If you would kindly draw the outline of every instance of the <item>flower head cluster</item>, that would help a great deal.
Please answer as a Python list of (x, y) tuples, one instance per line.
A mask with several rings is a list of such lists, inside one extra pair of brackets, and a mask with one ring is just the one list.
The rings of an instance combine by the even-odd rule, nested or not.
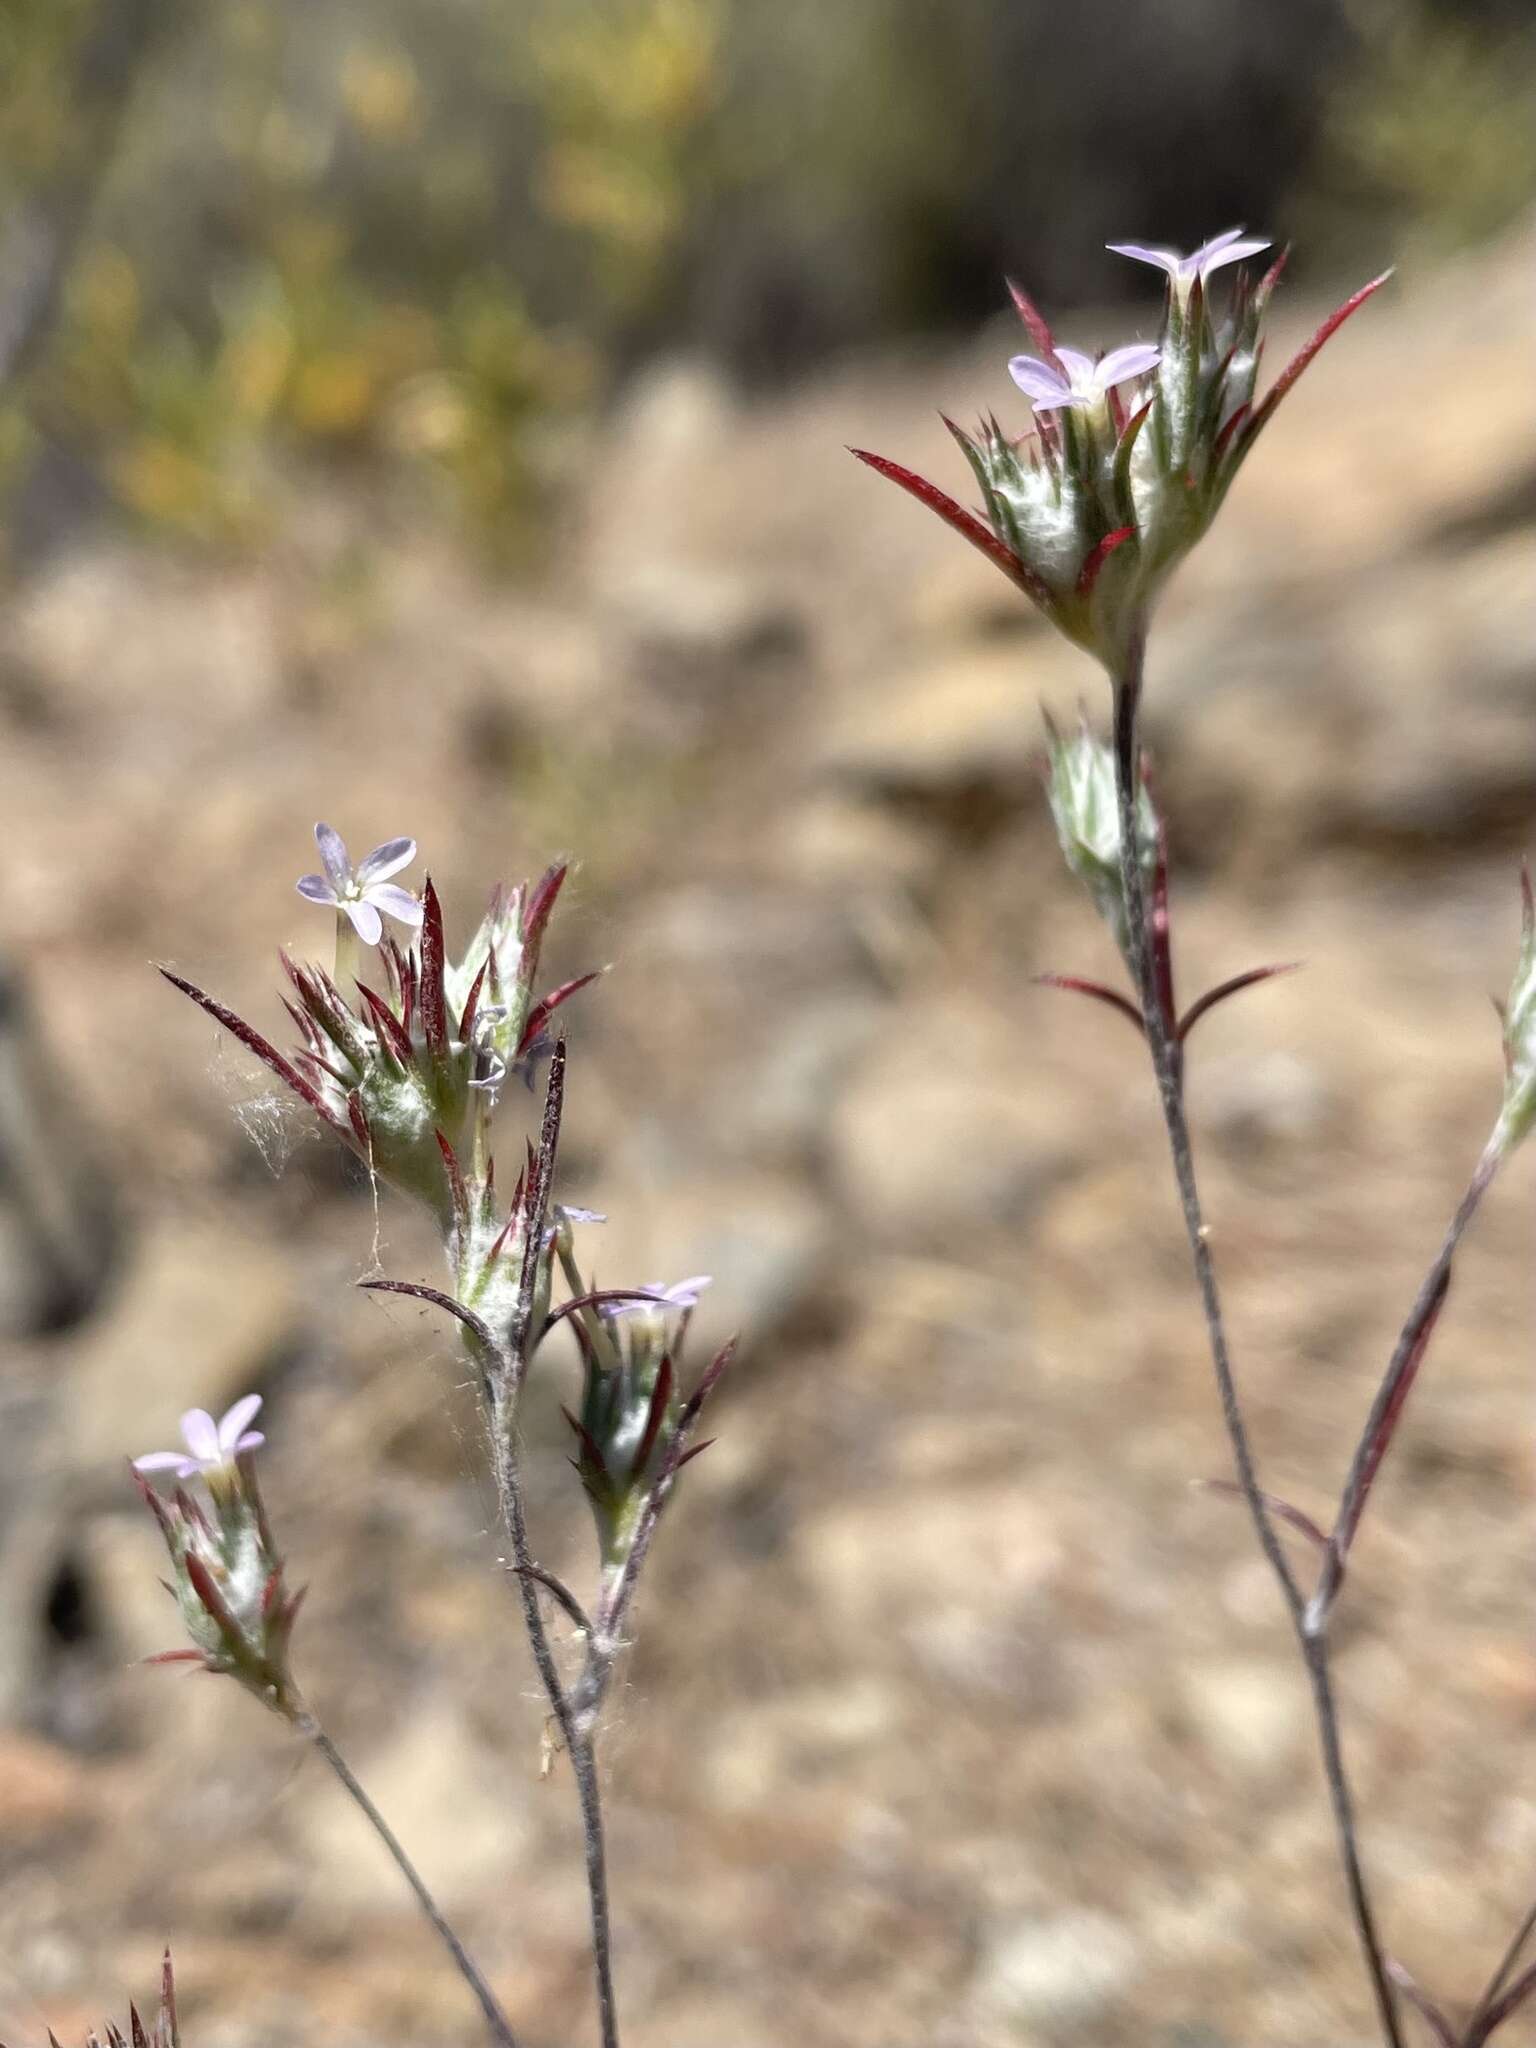
[(1269, 244), (1233, 228), (1189, 254), (1133, 243), (1111, 245), (1118, 253), (1163, 270), (1168, 289), (1158, 342), (1128, 342), (1097, 359), (1057, 344), (1048, 324), (1024, 292), (1012, 293), (1036, 352), (1013, 358), (1009, 371), (1033, 408), (1033, 433), (1015, 438), (990, 416), (971, 434), (946, 421), (966, 456), (981, 493), (984, 517), (971, 513), (933, 484), (883, 457), (853, 451), (932, 509), (988, 556), (1063, 632), (1121, 678), (1132, 668), (1155, 598), (1176, 566), (1207, 530), (1238, 471), (1282, 398), (1335, 329), (1385, 280), (1374, 279), (1336, 310), (1260, 401), (1255, 399), (1265, 317), (1284, 257), (1257, 280), (1241, 268), (1219, 307), (1209, 287), (1216, 273), (1262, 252)]
[[(428, 1204), (446, 1235), (461, 1227), (471, 1185), (485, 1187), (491, 1175), (486, 1129), (502, 1080), (544, 1047), (550, 1015), (593, 976), (583, 976), (538, 998), (536, 984), (543, 935), (567, 870), (557, 864), (533, 887), (498, 891), (460, 963), (447, 958), (442, 908), (429, 878), (419, 906), (420, 938), (406, 949), (384, 938), (372, 979), (357, 978), (349, 994), (322, 967), (282, 957), (291, 990), (286, 1006), (303, 1042), (288, 1055), (201, 989), (167, 970), (167, 977), (248, 1046), (378, 1177)], [(359, 932), (378, 928), (379, 891), (390, 886), (373, 879), (354, 900), (338, 882), (336, 898)], [(382, 855), (385, 869), (414, 853), (413, 842), (398, 839), (377, 850), (357, 872), (352, 887)]]
[[(289, 1644), (303, 1594), (289, 1595), (257, 1482), (253, 1451), (264, 1439), (245, 1428), (261, 1404), (258, 1396), (248, 1396), (234, 1405), (217, 1425), (203, 1409), (182, 1417), (185, 1452), (152, 1452), (134, 1461), (134, 1476), (142, 1496), (159, 1524), (172, 1563), (172, 1590), (193, 1647), (164, 1653), (151, 1662), (195, 1662), (212, 1672), (233, 1677), (264, 1704), (291, 1720), (298, 1711), (298, 1697), (289, 1668)], [(168, 1497), (157, 1493), (144, 1474), (172, 1470), (180, 1481), (201, 1481), (199, 1491), (181, 1482)]]
[(670, 1285), (655, 1284), (609, 1292), (589, 1291), (576, 1264), (569, 1227), (563, 1222), (553, 1242), (574, 1295), (559, 1313), (570, 1318), (582, 1354), (583, 1382), (579, 1412), (565, 1411), (579, 1448), (574, 1462), (593, 1512), (604, 1571), (611, 1574), (624, 1568), (649, 1504), (695, 1451), (683, 1450), (693, 1419), (729, 1354), (721, 1354), (691, 1398), (683, 1396), (679, 1366), (691, 1316), (711, 1278), (700, 1274)]

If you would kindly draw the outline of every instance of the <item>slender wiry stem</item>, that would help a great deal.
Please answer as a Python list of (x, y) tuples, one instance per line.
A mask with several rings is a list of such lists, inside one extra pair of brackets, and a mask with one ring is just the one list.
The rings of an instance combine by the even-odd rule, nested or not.
[(490, 2036), (499, 2048), (519, 2048), (518, 2041), (488, 1984), (448, 1922), (404, 1848), (353, 1773), (337, 1746), (313, 1714), (301, 1705), (294, 1724), (297, 1732), (315, 1747), (368, 1822), (409, 1885), (421, 1909), (449, 1951), (455, 1965), (473, 1993), (486, 2019)]
[(536, 1337), (535, 1301), (562, 1111), (565, 1050), (561, 1040), (551, 1062), (541, 1140), (525, 1214), (524, 1261), (510, 1344), (493, 1346), (490, 1376), (490, 1431), (493, 1471), (501, 1518), (506, 1529), (531, 1651), (574, 1775), (582, 1825), (596, 1993), (602, 2048), (621, 2048), (612, 1961), (612, 1937), (601, 1795), (591, 1724), (573, 1714), (540, 1603), (539, 1587), (546, 1575), (533, 1557), (528, 1534), (518, 1458), (516, 1405)]
[(1325, 1633), (1309, 1626), (1301, 1585), (1285, 1553), (1259, 1477), (1231, 1362), (1219, 1289), (1195, 1173), (1192, 1145), (1183, 1103), (1182, 1062), (1175, 1021), (1162, 999), (1162, 981), (1154, 955), (1137, 836), (1136, 806), (1139, 775), (1137, 724), (1144, 648), (1139, 638), (1115, 687), (1115, 752), (1120, 835), (1120, 861), (1132, 964), (1138, 986), (1205, 1323), (1223, 1417), (1240, 1487), (1260, 1544), (1283, 1595), (1308, 1673), (1336, 1836), (1354, 1923), (1368, 1970), (1385, 2042), (1392, 2048), (1405, 2047), (1362, 1863), (1352, 1796), (1343, 1755)]
[(1516, 1930), (1487, 1986), (1478, 2001), (1473, 2014), (1472, 2031), (1474, 2035), (1478, 2022), (1499, 1997), (1536, 1929), (1536, 1904), (1533, 1904)]
[[(533, 1559), (529, 1543), (513, 1425), (503, 1399), (493, 1401), (492, 1422), (495, 1480), (502, 1519), (507, 1530), (530, 1648), (575, 1778), (582, 1825), (595, 1979), (602, 2048), (620, 2048), (612, 1962), (612, 1940), (601, 1797), (591, 1730), (578, 1725), (562, 1680), (539, 1599), (540, 1569)], [(498, 1389), (505, 1385), (504, 1373), (494, 1375)]]

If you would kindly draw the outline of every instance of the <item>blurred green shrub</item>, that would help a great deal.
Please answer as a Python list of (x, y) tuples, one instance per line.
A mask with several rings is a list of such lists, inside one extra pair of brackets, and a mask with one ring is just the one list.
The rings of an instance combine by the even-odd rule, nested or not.
[(1365, 231), (1433, 256), (1489, 237), (1513, 225), (1536, 201), (1536, 26), (1522, 8), (1509, 14), (1429, 4), (1429, 0), (1354, 0), (1355, 54), (1331, 86), (1316, 155), (1303, 188), (1304, 234), (1340, 259)]
[[(17, 213), (87, 189), (93, 201), (50, 332), (17, 388), (0, 395), (0, 495), (60, 456), (131, 514), (180, 536), (238, 544), (280, 524), (284, 494), (313, 462), (367, 466), (372, 485), (432, 498), (495, 546), (516, 549), (532, 532), (547, 490), (583, 461), (583, 428), (613, 377), (648, 348), (684, 335), (750, 373), (775, 374), (845, 340), (972, 316), (1014, 265), (1058, 300), (1124, 288), (1111, 258), (1076, 274), (1058, 252), (1132, 232), (1188, 240), (1256, 208), (1277, 235), (1303, 222), (1322, 248), (1418, 231), (1449, 244), (1496, 229), (1536, 190), (1536, 54), (1519, 12), (1499, 30), (1486, 0), (1295, 0), (1286, 10), (1231, 10), (1229, 0), (1183, 0), (1177, 11), (1128, 4), (1109, 38), (1044, 0), (774, 0), (257, 0), (0, 0), (0, 240)], [(113, 18), (163, 21), (121, 124), (91, 117), (79, 88), (81, 53)]]
[[(367, 462), (437, 491), (486, 538), (514, 544), (602, 381), (605, 356), (627, 322), (643, 317), (685, 215), (684, 156), (692, 126), (708, 102), (718, 0), (536, 0), (532, 9), (437, 9), (408, 4), (275, 6), (235, 0), (183, 24), (145, 78), (40, 362), (0, 407), (0, 488), (21, 478), (46, 445), (87, 463), (122, 507), (180, 535), (224, 542), (256, 537), (277, 513), (284, 476), (310, 457)], [(88, 0), (15, 0), (0, 29), (0, 217), (46, 193), (72, 147), (71, 71), (95, 13)]]

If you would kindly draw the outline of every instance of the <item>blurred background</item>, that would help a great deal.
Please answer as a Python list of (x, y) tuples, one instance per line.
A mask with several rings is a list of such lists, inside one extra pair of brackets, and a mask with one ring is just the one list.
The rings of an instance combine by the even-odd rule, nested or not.
[[(1195, 242), (1236, 222), (1298, 244), (1270, 343), (1279, 360), (1365, 276), (1401, 267), (1299, 387), (1169, 602), (1151, 653), (1149, 729), (1173, 834), (1181, 969), (1189, 992), (1264, 959), (1308, 962), (1204, 1024), (1190, 1083), (1237, 1350), (1269, 1484), (1325, 1516), (1371, 1388), (1498, 1105), (1498, 1032), (1536, 795), (1532, 301), (1536, 37), (1516, 0), (1132, 0), (1094, 16), (1037, 1), (463, 0), (8, 0), (0, 24), (0, 1501), (0, 2039), (27, 2048), (148, 1996), (163, 1940), (176, 1944), (189, 2048), (441, 2048), (477, 2038), (465, 1995), (333, 1789), (240, 1694), (134, 1663), (177, 1637), (122, 1459), (172, 1442), (181, 1409), (264, 1392), (267, 1492), (308, 1603), (305, 1684), (485, 1963), (531, 2048), (590, 2038), (582, 1898), (565, 1774), (539, 1782), (540, 1711), (496, 1557), (474, 1418), (441, 1329), (350, 1284), (371, 1271), (432, 1279), (436, 1254), (412, 1217), (358, 1185), (244, 1056), (152, 972), (167, 960), (278, 1036), (274, 949), (327, 952), (327, 921), (292, 893), (323, 816), (354, 848), (413, 833), (464, 937), (490, 884), (575, 856), (549, 974), (613, 967), (574, 1007), (565, 1197), (610, 1212), (595, 1259), (607, 1282), (716, 1274), (700, 1337), (745, 1330), (743, 1361), (660, 1545), (607, 1752), (627, 2048), (1351, 2048), (1371, 2041), (1286, 1628), (1238, 1513), (1189, 1485), (1225, 1461), (1149, 1077), (1122, 1023), (1032, 985), (1039, 971), (1114, 972), (1086, 899), (1060, 870), (1039, 787), (1040, 711), (1104, 713), (1101, 684), (970, 551), (844, 454), (870, 445), (960, 488), (936, 410), (1022, 419), (1001, 278), (1016, 274), (1086, 347), (1154, 332), (1153, 279), (1104, 253), (1107, 239)], [(1389, 1940), (1450, 2007), (1472, 1998), (1536, 1885), (1531, 1180), (1521, 1159), (1478, 1227), (1350, 1585), (1338, 1662)], [(591, 1537), (555, 1414), (573, 1363), (550, 1352), (527, 1424), (540, 1553), (586, 1584)]]

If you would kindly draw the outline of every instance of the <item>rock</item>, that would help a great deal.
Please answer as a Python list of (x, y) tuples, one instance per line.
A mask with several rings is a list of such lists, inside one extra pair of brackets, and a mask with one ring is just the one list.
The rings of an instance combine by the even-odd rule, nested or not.
[(972, 1997), (981, 2015), (1047, 2026), (1085, 2023), (1097, 2018), (1134, 1979), (1139, 1961), (1137, 1944), (1127, 1927), (1105, 1914), (1085, 1910), (1036, 1919), (996, 1934), (979, 1964)]
[(64, 1828), (87, 1823), (93, 1804), (89, 1769), (68, 1751), (17, 1730), (0, 1733), (0, 1835), (10, 1853), (50, 1836)]
[(956, 997), (909, 1009), (890, 1021), (831, 1115), (828, 1133), (834, 1182), (853, 1213), (873, 1234), (919, 1249), (969, 1229), (1014, 1223), (1083, 1156), (1082, 1104), (1031, 1069), (1027, 1052), (1007, 1021)]
[(218, 1412), (286, 1361), (300, 1341), (305, 1320), (292, 1261), (232, 1222), (223, 1227), (166, 1216), (158, 1221), (138, 1249), (110, 1313), (55, 1349), (65, 1409), (59, 1454), (69, 1472), (92, 1487), (117, 1484), (123, 1460), (142, 1451), (176, 1445), (180, 1413), (194, 1405)]
[(733, 1121), (741, 1142), (750, 1147), (754, 1157), (791, 1164), (816, 1154), (832, 1107), (863, 1052), (879, 1029), (886, 1007), (870, 993), (834, 989), (793, 1009), (747, 1072), (740, 1073), (734, 1091), (740, 1109)]
[(1208, 1660), (1190, 1669), (1185, 1676), (1186, 1706), (1199, 1739), (1220, 1761), (1246, 1776), (1272, 1778), (1293, 1769), (1308, 1734), (1295, 1683), (1272, 1662), (1256, 1659)]
[[(460, 1711), (444, 1699), (428, 1699), (414, 1705), (388, 1744), (347, 1759), (445, 1909), (488, 1896), (522, 1869), (535, 1839), (528, 1801), (537, 1788), (476, 1739)], [(357, 1912), (411, 1910), (400, 1876), (371, 1829), (316, 1756), (307, 1763), (305, 1788), (290, 1806), (300, 1845), (309, 1863), (305, 1908), (309, 1917), (343, 1927)], [(481, 1796), (475, 1788), (495, 1787), (494, 1796)]]
[(810, 743), (810, 768), (821, 780), (946, 817), (956, 828), (985, 825), (999, 811), (1009, 816), (1035, 789), (1045, 746), (1039, 709), (1043, 699), (1062, 710), (1092, 678), (1079, 655), (1053, 637), (977, 648), (861, 690), (848, 701), (835, 705)]
[(814, 792), (787, 817), (778, 838), (778, 862), (796, 881), (816, 887), (865, 887), (908, 892), (927, 882), (944, 857), (943, 833), (914, 817), (896, 814), (876, 800), (833, 789)]
[(1279, 1050), (1260, 1050), (1191, 1060), (1189, 1094), (1192, 1116), (1198, 1129), (1236, 1154), (1293, 1147), (1319, 1139), (1337, 1105), (1325, 1079), (1314, 1065), (1291, 1053)]
[(1013, 1480), (991, 1483), (963, 1478), (948, 1486), (893, 1486), (888, 1493), (860, 1495), (806, 1518), (793, 1537), (796, 1562), (838, 1630), (887, 1623), (916, 1639), (938, 1669), (957, 1659), (953, 1629), (945, 1640), (926, 1641), (927, 1617), (961, 1613), (993, 1629), (1013, 1610), (1049, 1599), (1066, 1566), (1066, 1549), (1047, 1508), (1029, 1499)]
[(746, 573), (655, 563), (633, 570), (617, 581), (607, 596), (609, 609), (642, 675), (664, 687), (695, 689), (738, 679), (747, 670), (765, 662), (800, 654), (805, 644), (805, 627), (794, 605)]
[(723, 1707), (716, 1719), (701, 1767), (714, 1797), (728, 1814), (772, 1808), (789, 1787), (815, 1788), (818, 1798), (851, 1803), (853, 1794), (846, 1790), (838, 1797), (838, 1780), (859, 1757), (894, 1739), (902, 1709), (898, 1689), (873, 1673), (844, 1684), (808, 1688), (760, 1702)]
[[(205, 723), (245, 725), (281, 698), (284, 678), (279, 619), (272, 591), (258, 574), (217, 578), (178, 565), (173, 557), (126, 545), (104, 544), (64, 558), (14, 602), (7, 638), (8, 656), (32, 678), (49, 715), (69, 719), (119, 719), (130, 706), (136, 718), (195, 702)], [(218, 690), (208, 690), (208, 677), (218, 676)]]
[(1167, 765), (1168, 808), (1194, 844), (1223, 842), (1238, 830), (1250, 858), (1270, 863), (1333, 843), (1371, 848), (1501, 845), (1522, 830), (1536, 801), (1536, 738), (1528, 675), (1536, 658), (1529, 607), (1510, 600), (1536, 576), (1536, 541), (1518, 531), (1471, 547), (1424, 552), (1414, 562), (1290, 594), (1241, 591), (1194, 617), (1175, 619), (1163, 641), (1147, 709), (1154, 751)]
[(115, 1276), (122, 1238), (115, 1194), (81, 1111), (59, 1078), (19, 979), (0, 963), (0, 1334), (11, 1336), (62, 1331), (89, 1314)]
[(602, 1285), (669, 1283), (698, 1272), (713, 1277), (693, 1320), (689, 1351), (700, 1363), (732, 1334), (740, 1334), (748, 1345), (760, 1343), (801, 1316), (828, 1284), (835, 1252), (824, 1215), (815, 1200), (793, 1182), (773, 1174), (690, 1171), (686, 1162), (678, 1161), (676, 1178), (650, 1176), (612, 1194), (609, 1224), (583, 1233), (582, 1253)]

